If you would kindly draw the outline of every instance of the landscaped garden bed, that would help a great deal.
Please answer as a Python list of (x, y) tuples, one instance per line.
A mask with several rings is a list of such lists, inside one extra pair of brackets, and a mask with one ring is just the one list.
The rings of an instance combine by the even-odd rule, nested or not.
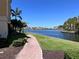
[(19, 46), (21, 47), (12, 47), (4, 48), (0, 49), (0, 59), (15, 59), (16, 55), (20, 52), (23, 47), (24, 46)]
[(12, 33), (3, 43), (5, 43), (1, 45), (2, 47), (0, 49), (0, 59), (15, 59), (16, 56), (20, 51), (23, 47), (26, 42), (27, 44), (27, 38), (26, 34), (22, 33), (14, 33), (16, 34)]

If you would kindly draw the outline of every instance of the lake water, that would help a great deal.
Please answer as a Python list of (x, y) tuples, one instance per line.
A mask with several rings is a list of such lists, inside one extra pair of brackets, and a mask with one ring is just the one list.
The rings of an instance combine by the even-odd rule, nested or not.
[(62, 31), (54, 30), (25, 30), (25, 32), (30, 32), (43, 35), (49, 36), (53, 37), (60, 38), (68, 40), (78, 41), (79, 43), (79, 35), (77, 34), (64, 33), (60, 32)]

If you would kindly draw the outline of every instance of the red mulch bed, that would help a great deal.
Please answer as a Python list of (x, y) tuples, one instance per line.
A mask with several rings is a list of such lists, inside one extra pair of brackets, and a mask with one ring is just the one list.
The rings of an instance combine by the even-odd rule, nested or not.
[(64, 59), (64, 52), (62, 51), (47, 51), (43, 50), (43, 56), (44, 58), (42, 59)]
[[(8, 48), (4, 48), (0, 49), (0, 59), (15, 59), (15, 56), (20, 52), (23, 47), (12, 47)], [(64, 59), (64, 52), (62, 51), (49, 51), (43, 50), (43, 59)], [(4, 53), (2, 53), (3, 50)]]
[[(4, 48), (0, 49), (0, 59), (15, 59), (15, 57), (19, 52), (22, 48), (23, 47), (11, 47), (9, 48)], [(2, 53), (3, 50), (4, 53)]]

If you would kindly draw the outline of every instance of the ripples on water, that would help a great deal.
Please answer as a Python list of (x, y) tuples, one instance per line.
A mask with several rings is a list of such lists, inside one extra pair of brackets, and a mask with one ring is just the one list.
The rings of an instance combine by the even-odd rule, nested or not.
[(40, 34), (53, 37), (65, 39), (69, 40), (78, 41), (79, 43), (79, 35), (77, 34), (64, 33), (60, 32), (62, 31), (54, 30), (24, 30), (24, 32), (30, 32), (38, 34)]

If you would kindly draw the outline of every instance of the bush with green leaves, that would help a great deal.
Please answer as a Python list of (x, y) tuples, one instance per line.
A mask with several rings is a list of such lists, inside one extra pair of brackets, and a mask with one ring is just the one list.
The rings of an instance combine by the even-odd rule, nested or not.
[(14, 40), (12, 44), (12, 46), (16, 47), (23, 46), (27, 41), (27, 40), (23, 38), (24, 39), (20, 38), (18, 40)]

